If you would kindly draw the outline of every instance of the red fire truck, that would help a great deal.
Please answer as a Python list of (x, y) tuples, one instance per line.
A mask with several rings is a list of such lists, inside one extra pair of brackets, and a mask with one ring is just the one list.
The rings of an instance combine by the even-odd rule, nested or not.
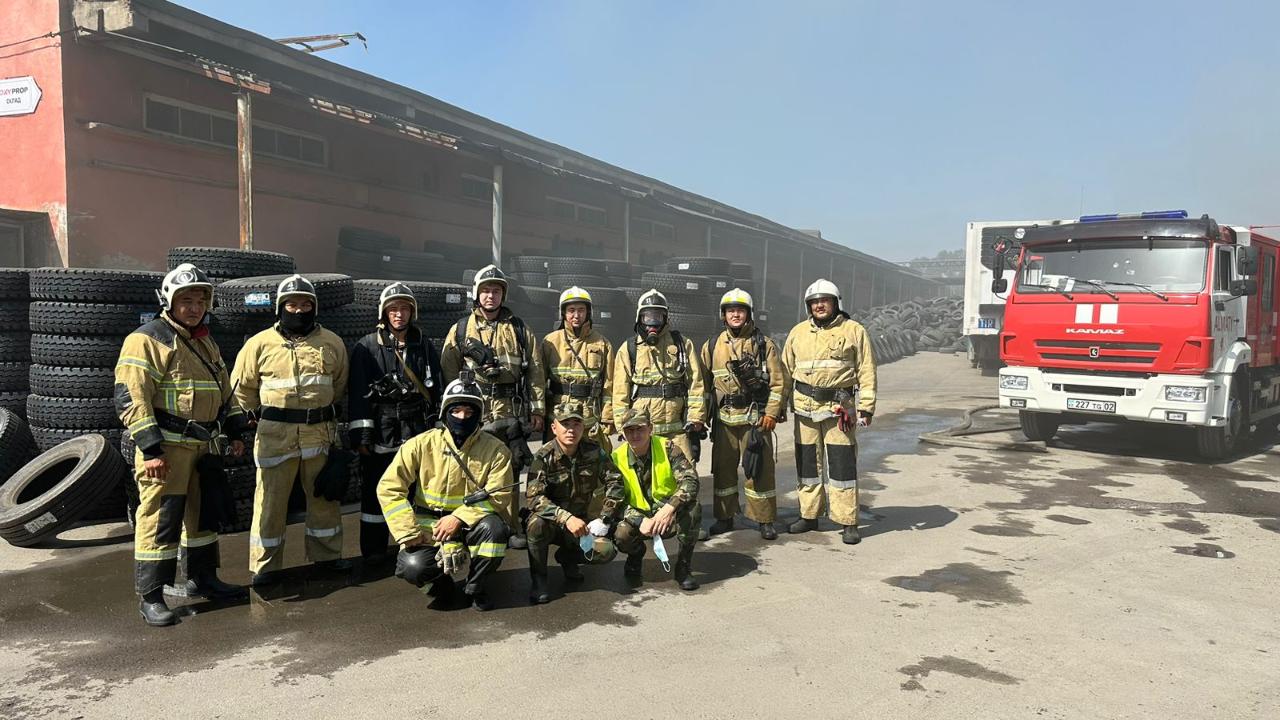
[(1029, 440), (1048, 440), (1061, 425), (1093, 421), (1132, 421), (1194, 426), (1200, 455), (1214, 460), (1231, 454), (1256, 423), (1280, 412), (1280, 346), (1277, 339), (1277, 259), (1280, 243), (1249, 228), (1220, 225), (1207, 215), (1191, 220), (1183, 210), (1135, 214), (1083, 216), (1076, 222), (1015, 228), (1015, 242), (999, 248), (999, 263), (1016, 262), (1013, 288), (998, 270), (991, 289), (1008, 295), (1001, 339), (1000, 406), (1020, 409), (1021, 429)]

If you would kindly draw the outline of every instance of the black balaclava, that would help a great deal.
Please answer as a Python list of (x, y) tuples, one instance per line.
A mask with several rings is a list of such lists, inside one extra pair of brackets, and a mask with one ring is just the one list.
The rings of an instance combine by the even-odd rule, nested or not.
[(295, 336), (304, 336), (310, 333), (315, 324), (316, 313), (315, 309), (302, 313), (292, 313), (285, 310), (282, 305), (279, 316), (279, 320), (282, 328), (288, 333)]
[(464, 419), (456, 418), (447, 410), (443, 413), (445, 424), (451, 435), (456, 447), (461, 448), (465, 441), (478, 430), (482, 418), (481, 408), (469, 404), (475, 412), (469, 417)]

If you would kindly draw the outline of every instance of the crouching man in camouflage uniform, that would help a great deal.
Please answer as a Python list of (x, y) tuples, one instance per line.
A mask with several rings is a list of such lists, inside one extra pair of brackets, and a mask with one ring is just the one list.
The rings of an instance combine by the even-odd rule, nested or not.
[(627, 506), (615, 532), (617, 550), (627, 555), (624, 571), (629, 579), (637, 583), (642, 576), (642, 560), (646, 551), (645, 538), (652, 536), (656, 554), (666, 570), (670, 568), (662, 538), (678, 537), (679, 549), (674, 568), (674, 577), (682, 590), (691, 591), (700, 587), (691, 576), (691, 560), (701, 521), (701, 509), (697, 499), (699, 484), (697, 471), (675, 441), (655, 435), (648, 414), (628, 409), (618, 419), (627, 443), (614, 450), (612, 457), (622, 475)]
[(530, 513), (527, 523), (528, 550), (531, 580), (530, 604), (546, 604), (551, 598), (547, 585), (549, 545), (559, 545), (555, 558), (564, 571), (566, 581), (578, 582), (584, 579), (578, 567), (580, 563), (605, 564), (617, 556), (614, 544), (607, 536), (620, 517), (625, 504), (622, 477), (607, 453), (595, 442), (583, 439), (589, 412), (581, 401), (567, 400), (554, 409), (552, 429), (555, 438), (535, 452), (528, 478), (527, 503)]

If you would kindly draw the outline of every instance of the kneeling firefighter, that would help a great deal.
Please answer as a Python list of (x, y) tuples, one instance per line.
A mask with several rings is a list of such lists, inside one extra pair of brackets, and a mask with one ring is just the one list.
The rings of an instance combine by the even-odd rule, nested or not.
[(761, 536), (767, 540), (777, 539), (775, 523), (777, 511), (773, 430), (786, 414), (783, 400), (790, 392), (790, 381), (782, 365), (777, 345), (754, 325), (752, 297), (738, 287), (722, 295), (720, 309), (726, 329), (702, 347), (702, 362), (710, 369), (718, 408), (712, 431), (715, 523), (710, 528), (710, 535), (731, 531), (739, 506), (737, 472), (740, 463), (748, 471), (744, 487), (747, 500), (746, 516), (758, 524)]
[(611, 343), (593, 328), (593, 311), (591, 294), (584, 289), (574, 286), (562, 292), (559, 299), (560, 327), (547, 335), (542, 342), (542, 355), (548, 378), (547, 406), (553, 408), (569, 400), (579, 401), (585, 413), (584, 420), (586, 431), (595, 442), (607, 450), (611, 449), (613, 373), (614, 352)]
[[(663, 438), (654, 432), (654, 427), (645, 413), (628, 409), (619, 421), (626, 441), (613, 452), (612, 459), (623, 476), (626, 505), (622, 521), (617, 525), (614, 537), (617, 550), (627, 556), (623, 572), (632, 583), (639, 583), (642, 578), (642, 561), (646, 551), (645, 538), (652, 538), (653, 550), (666, 571), (674, 571), (674, 577), (680, 588), (687, 591), (695, 590), (700, 586), (692, 577), (691, 561), (701, 522), (701, 508), (698, 501), (699, 478), (692, 464), (675, 441)], [(663, 538), (678, 537), (679, 547), (674, 569), (670, 564)]]
[(306, 499), (305, 553), (318, 570), (347, 570), (352, 563), (342, 558), (343, 534), (339, 498), (328, 497), (317, 485), (337, 435), (338, 400), (346, 397), (349, 363), (348, 352), (339, 336), (317, 323), (317, 298), (314, 285), (300, 274), (282, 280), (275, 295), (277, 323), (251, 337), (237, 356), (234, 374), (236, 401), (243, 410), (257, 414), (254, 451), (257, 474), (253, 517), (249, 534), (251, 583), (258, 588), (281, 581), (289, 498), (295, 481), (300, 482)]
[[(489, 265), (476, 273), (472, 290), (474, 309), (472, 313), (455, 324), (447, 336), (441, 354), (444, 381), (449, 382), (460, 378), (477, 386), (485, 401), (484, 429), (505, 442), (511, 452), (513, 476), (510, 482), (517, 484), (531, 457), (527, 442), (531, 434), (541, 434), (544, 428), (545, 402), (545, 378), (541, 355), (537, 350), (536, 339), (523, 321), (504, 305), (508, 290), (507, 277), (497, 266)], [(519, 491), (507, 495), (509, 517), (518, 519)], [(525, 548), (525, 542), (522, 525), (517, 524), (510, 543), (513, 548)]]
[(612, 408), (616, 425), (621, 428), (620, 420), (630, 410), (639, 411), (651, 420), (653, 433), (676, 443), (688, 459), (695, 456), (691, 436), (705, 437), (707, 417), (704, 397), (705, 389), (703, 374), (693, 343), (668, 325), (668, 301), (658, 290), (649, 290), (638, 299), (635, 333), (618, 352), (615, 360)]
[[(562, 568), (566, 582), (581, 582), (584, 578), (578, 568), (581, 563), (606, 564), (617, 554), (610, 536), (625, 506), (622, 477), (607, 452), (592, 440), (585, 439), (587, 411), (581, 401), (569, 399), (554, 408), (552, 428), (555, 437), (536, 451), (529, 474), (527, 495), (529, 514), (527, 525), (528, 548), (531, 580), (530, 603), (546, 604), (551, 598), (547, 585), (549, 545), (557, 545), (556, 560)], [(592, 512), (592, 506), (600, 507), (600, 511)]]
[(443, 388), (439, 358), (433, 346), (417, 326), (418, 306), (412, 289), (398, 281), (387, 286), (380, 295), (378, 327), (352, 348), (348, 403), (350, 445), (359, 453), (362, 477), (360, 541), (362, 557), (373, 560), (386, 556), (389, 535), (377, 496), (377, 485), (398, 449), (411, 438), (435, 426)]
[[(137, 446), (132, 460), (140, 498), (135, 521), (135, 590), (140, 597), (140, 612), (147, 625), (164, 626), (179, 622), (162, 595), (165, 587), (174, 585), (179, 559), (185, 564), (186, 585), (178, 589), (188, 596), (223, 599), (244, 595), (244, 588), (223, 583), (219, 578), (218, 525), (231, 520), (223, 514), (231, 493), (221, 469), (221, 420), (231, 425), (243, 419), (241, 412), (223, 410), (232, 393), (227, 370), (203, 320), (212, 305), (213, 286), (206, 273), (185, 262), (166, 275), (158, 293), (161, 313), (126, 337), (115, 370), (115, 402), (118, 415)], [(231, 453), (242, 456), (245, 444), (237, 439), (231, 443)]]
[(864, 328), (840, 308), (841, 295), (835, 284), (822, 278), (807, 287), (805, 297), (810, 317), (793, 327), (783, 347), (783, 363), (793, 378), (792, 408), (795, 415), (795, 450), (801, 518), (788, 528), (794, 534), (817, 529), (819, 517), (825, 510), (834, 522), (842, 525), (842, 541), (848, 545), (861, 542), (857, 526), (859, 514), (856, 429), (871, 425), (876, 403), (876, 368), (870, 340)]
[(505, 443), (480, 429), (485, 403), (476, 386), (454, 380), (445, 389), (441, 403), (441, 415), (444, 425), (413, 437), (401, 446), (378, 484), (377, 496), (391, 536), (402, 547), (397, 560), (397, 575), (419, 587), (432, 583), (432, 593), (442, 599), (455, 595), (454, 579), (465, 577), (464, 595), (479, 611), (493, 608), (486, 591), (484, 580), (500, 566), (506, 550), (511, 519), (502, 517), (511, 508), (511, 455)]

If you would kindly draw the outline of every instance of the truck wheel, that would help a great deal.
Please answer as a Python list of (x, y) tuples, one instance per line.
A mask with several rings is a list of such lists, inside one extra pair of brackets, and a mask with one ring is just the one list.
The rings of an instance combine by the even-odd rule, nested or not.
[(1232, 454), (1240, 444), (1240, 440), (1248, 430), (1249, 423), (1248, 410), (1241, 395), (1240, 388), (1247, 387), (1247, 376), (1237, 374), (1232, 383), (1232, 391), (1227, 410), (1227, 423), (1220, 427), (1198, 427), (1196, 436), (1198, 453), (1202, 457), (1213, 460), (1221, 460)]
[(1052, 439), (1059, 429), (1060, 421), (1058, 415), (1025, 410), (1021, 410), (1019, 416), (1021, 430), (1027, 439), (1033, 441), (1046, 441)]

